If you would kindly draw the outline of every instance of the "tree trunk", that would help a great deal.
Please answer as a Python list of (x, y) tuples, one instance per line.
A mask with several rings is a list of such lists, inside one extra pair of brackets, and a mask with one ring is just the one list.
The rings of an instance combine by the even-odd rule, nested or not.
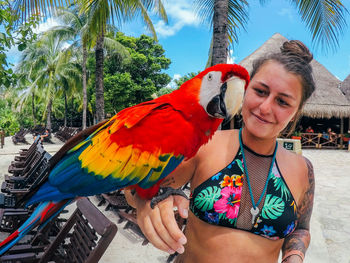
[(96, 81), (96, 92), (95, 90), (96, 96), (96, 122), (98, 123), (104, 120), (104, 97), (103, 76), (103, 64), (104, 58), (103, 49), (104, 35), (103, 31), (102, 31), (96, 43), (95, 53), (96, 63), (96, 69), (95, 73)]
[(35, 99), (35, 95), (33, 91), (32, 96), (32, 108), (33, 122), (34, 128), (36, 125), (35, 110), (35, 101), (34, 103)]
[(64, 100), (65, 104), (64, 117), (64, 127), (68, 126), (67, 125), (67, 108), (68, 110), (67, 99), (66, 92), (64, 92)]
[(47, 121), (46, 130), (47, 128), (50, 133), (51, 131), (51, 125), (52, 127), (51, 121), (52, 105), (52, 99), (50, 99), (48, 104), (47, 107)]
[(214, 6), (213, 27), (213, 42), (212, 65), (214, 65), (227, 62), (228, 46), (228, 33), (227, 29), (228, 17), (228, 0), (215, 0)]
[(71, 113), (70, 118), (71, 116), (70, 121), (70, 127), (73, 127), (73, 119), (74, 109), (74, 105), (73, 96), (71, 99)]
[(83, 72), (83, 111), (82, 124), (82, 128), (83, 130), (86, 129), (87, 119), (87, 92), (86, 73), (86, 67), (87, 55), (87, 50), (85, 46), (83, 46), (83, 66), (82, 64)]

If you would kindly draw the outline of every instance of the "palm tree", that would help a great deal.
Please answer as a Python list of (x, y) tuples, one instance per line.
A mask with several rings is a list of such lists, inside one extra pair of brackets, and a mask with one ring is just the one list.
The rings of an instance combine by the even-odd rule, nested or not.
[(40, 92), (38, 85), (32, 85), (35, 79), (35, 75), (33, 72), (33, 61), (29, 60), (29, 54), (33, 53), (37, 50), (35, 44), (31, 43), (31, 44), (27, 45), (25, 50), (20, 62), (16, 68), (15, 71), (17, 75), (18, 79), (15, 88), (19, 95), (18, 97), (19, 99), (15, 101), (17, 107), (19, 104), (22, 108), (26, 104), (31, 105), (33, 122), (34, 128), (36, 125), (36, 105), (40, 100), (39, 96)]
[(97, 0), (92, 2), (89, 0), (81, 0), (82, 6), (82, 11), (88, 14), (90, 34), (96, 37), (95, 53), (96, 65), (95, 75), (96, 89), (95, 93), (96, 97), (96, 121), (99, 122), (104, 119), (104, 97), (103, 74), (103, 70), (104, 52), (103, 48), (107, 25), (108, 23), (113, 24), (115, 19), (119, 25), (123, 21), (127, 21), (133, 18), (136, 14), (140, 13), (146, 24), (151, 31), (154, 37), (156, 38), (155, 30), (148, 14), (148, 10), (152, 9), (156, 10), (163, 19), (167, 21), (167, 19), (163, 5), (161, 0), (124, 0), (112, 2), (108, 0)]
[[(234, 40), (237, 40), (238, 28), (244, 28), (248, 18), (248, 1), (244, 0), (215, 0), (211, 1), (205, 0), (196, 0), (196, 9), (199, 15), (206, 21), (210, 21), (213, 27), (212, 45), (210, 50), (211, 58), (210, 64), (213, 65), (220, 63), (224, 63), (227, 61), (228, 45), (233, 43)], [(347, 10), (340, 0), (292, 0), (290, 3), (296, 7), (303, 21), (312, 34), (312, 40), (321, 45), (325, 49), (331, 48), (338, 45), (338, 38), (343, 33), (346, 26), (345, 16)], [(261, 5), (268, 1), (260, 0)]]
[[(95, 36), (89, 32), (88, 16), (78, 11), (82, 8), (76, 5), (68, 9), (60, 9), (57, 13), (57, 17), (62, 21), (62, 25), (56, 26), (45, 32), (47, 34), (51, 34), (55, 37), (60, 37), (71, 42), (71, 46), (70, 47), (75, 49), (74, 54), (82, 55), (82, 62), (81, 62), (83, 74), (82, 73), (83, 93), (83, 110), (82, 128), (86, 129), (87, 107), (87, 71), (86, 67), (88, 52), (96, 42), (96, 36)], [(129, 54), (126, 48), (114, 39), (113, 37), (105, 36), (103, 42), (104, 48), (113, 50), (120, 53), (122, 58), (129, 57)], [(116, 28), (108, 25), (107, 31), (115, 32)], [(80, 48), (82, 52), (78, 52)]]
[(79, 12), (81, 8), (77, 5), (73, 5), (70, 9), (61, 9), (57, 12), (57, 16), (63, 23), (62, 25), (51, 28), (47, 34), (53, 34), (54, 37), (60, 37), (67, 40), (73, 40), (72, 47), (77, 46), (81, 47), (82, 53), (82, 78), (83, 96), (82, 125), (82, 129), (86, 129), (87, 103), (87, 75), (86, 66), (88, 51), (91, 46), (92, 39), (89, 34), (88, 29), (87, 18), (85, 14)]
[(81, 71), (76, 63), (72, 63), (72, 53), (64, 50), (65, 41), (60, 38), (44, 34), (35, 42), (25, 50), (18, 68), (23, 68), (27, 69), (28, 80), (31, 84), (23, 93), (24, 98), (35, 94), (46, 104), (46, 119), (47, 121), (46, 128), (51, 130), (51, 117), (53, 100), (58, 91), (63, 88), (64, 83), (68, 83), (70, 87), (76, 87), (80, 82)]
[[(95, 48), (96, 58), (96, 120), (98, 122), (104, 119), (104, 106), (103, 71), (103, 45), (106, 26), (110, 21), (113, 25), (115, 21), (119, 23), (133, 19), (137, 15), (141, 15), (147, 26), (155, 37), (156, 36), (154, 27), (148, 13), (149, 9), (155, 11), (160, 15), (163, 20), (167, 21), (167, 17), (161, 0), (93, 0), (81, 0), (77, 2), (82, 3), (82, 12), (88, 15), (90, 21), (89, 26), (90, 35), (94, 36), (97, 39)], [(42, 1), (30, 0), (15, 0), (14, 5), (15, 13), (24, 20), (25, 20), (32, 15), (41, 13), (45, 16), (47, 15), (46, 10), (52, 10), (59, 6), (62, 6), (62, 2), (51, 1), (47, 0)], [(66, 0), (65, 6), (67, 6), (73, 3), (73, 0)]]

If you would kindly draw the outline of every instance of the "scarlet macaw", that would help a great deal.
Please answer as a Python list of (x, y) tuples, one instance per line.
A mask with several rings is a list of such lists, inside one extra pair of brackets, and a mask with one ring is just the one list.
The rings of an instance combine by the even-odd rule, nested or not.
[(245, 89), (249, 82), (249, 74), (242, 66), (230, 64), (219, 64), (205, 70), (182, 85), (179, 89), (151, 101), (145, 102), (121, 111), (109, 120), (84, 131), (66, 143), (62, 148), (52, 159), (51, 170), (45, 181), (36, 192), (32, 194), (26, 205), (40, 203), (29, 218), (23, 225), (0, 244), (0, 254), (4, 253), (32, 229), (38, 225), (42, 227), (66, 206), (80, 196), (89, 196), (108, 192), (127, 187), (133, 187), (142, 198), (150, 199), (158, 193), (161, 181), (179, 165), (183, 159), (188, 159), (194, 156), (200, 147), (210, 139), (224, 118), (231, 118), (239, 110)]

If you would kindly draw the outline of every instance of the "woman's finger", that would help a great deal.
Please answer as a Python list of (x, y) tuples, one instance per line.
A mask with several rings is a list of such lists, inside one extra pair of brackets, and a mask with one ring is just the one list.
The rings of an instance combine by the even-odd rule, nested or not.
[(148, 240), (151, 243), (157, 248), (161, 250), (169, 253), (172, 254), (176, 251), (169, 246), (168, 246), (158, 234), (154, 227), (153, 223), (150, 217), (146, 217), (143, 219), (142, 228), (140, 224), (141, 229)]
[(171, 237), (171, 240), (174, 240), (176, 243), (176, 247), (172, 246), (172, 248), (176, 248), (175, 250), (179, 253), (183, 253), (184, 249), (183, 245), (187, 242), (185, 235), (179, 227), (175, 218), (174, 207), (174, 197), (171, 196), (158, 204), (160, 213), (160, 216), (162, 221), (162, 225), (164, 225)]
[[(158, 235), (167, 246), (171, 248), (171, 250), (177, 251), (179, 253), (183, 253), (184, 250), (182, 244), (179, 244), (177, 239), (174, 239), (171, 234), (170, 235), (167, 225), (164, 223), (169, 221), (167, 220), (173, 221), (176, 225), (176, 221), (174, 215), (173, 207), (172, 205), (168, 207), (164, 206), (162, 208), (156, 209), (155, 210), (150, 216), (154, 228)], [(163, 218), (164, 215), (167, 215), (166, 218)]]
[(178, 209), (179, 213), (182, 218), (186, 218), (188, 217), (189, 201), (189, 200), (181, 196), (176, 196), (178, 195), (174, 196), (174, 207), (175, 205)]

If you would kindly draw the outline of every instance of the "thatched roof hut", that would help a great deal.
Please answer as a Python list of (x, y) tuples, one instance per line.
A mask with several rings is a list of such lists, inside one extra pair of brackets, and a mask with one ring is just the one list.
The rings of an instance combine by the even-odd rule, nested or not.
[(350, 102), (350, 73), (345, 80), (341, 83), (341, 88), (340, 88), (343, 93)]
[[(329, 118), (333, 117), (340, 118), (350, 116), (350, 100), (347, 100), (346, 98), (339, 88), (341, 82), (321, 64), (314, 59), (313, 59), (311, 63), (313, 70), (313, 74), (316, 86), (316, 89), (312, 96), (307, 101), (303, 111), (303, 115), (312, 118)], [(281, 46), (287, 39), (280, 34), (276, 33), (261, 46), (250, 55), (243, 59), (240, 63), (243, 66), (251, 73), (252, 68), (252, 64), (255, 59), (270, 53), (279, 52)], [(348, 89), (350, 94), (350, 87)], [(350, 79), (348, 84), (350, 85)]]

